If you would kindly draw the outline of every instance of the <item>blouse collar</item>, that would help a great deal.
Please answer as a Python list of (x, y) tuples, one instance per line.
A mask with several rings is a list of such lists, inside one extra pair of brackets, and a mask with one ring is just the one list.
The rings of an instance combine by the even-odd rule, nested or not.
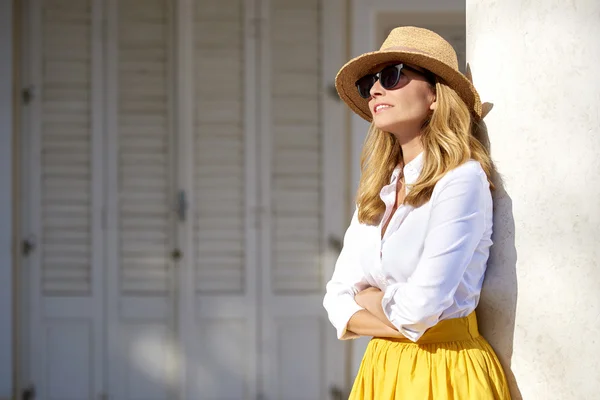
[[(405, 179), (405, 184), (410, 185), (414, 184), (417, 180), (423, 168), (423, 162), (424, 152), (419, 153), (414, 159), (404, 166), (403, 170), (403, 174)], [(394, 170), (391, 177), (390, 184), (396, 183), (397, 180), (400, 174), (400, 164)]]

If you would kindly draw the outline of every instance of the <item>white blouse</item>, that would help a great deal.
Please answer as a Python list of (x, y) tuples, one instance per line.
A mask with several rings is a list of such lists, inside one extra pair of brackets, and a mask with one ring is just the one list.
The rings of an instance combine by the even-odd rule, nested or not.
[[(417, 208), (402, 204), (393, 215), (383, 237), (381, 231), (395, 204), (396, 186), (400, 171), (399, 166), (393, 171), (390, 184), (381, 188), (380, 195), (387, 208), (380, 224), (375, 227), (359, 223), (356, 212), (345, 235), (343, 248), (337, 261), (333, 275), (327, 285), (323, 304), (340, 340), (359, 337), (346, 329), (352, 315), (362, 309), (353, 298), (359, 291), (375, 286), (384, 292), (382, 307), (387, 317), (398, 330), (409, 339), (416, 342), (427, 330), (441, 320), (468, 316), (478, 304), (491, 244), (492, 224), (492, 199), (486, 175), (479, 163), (472, 160), (445, 174), (435, 186), (430, 201)], [(423, 166), (423, 152), (406, 166), (403, 171), (406, 185), (415, 183)]]

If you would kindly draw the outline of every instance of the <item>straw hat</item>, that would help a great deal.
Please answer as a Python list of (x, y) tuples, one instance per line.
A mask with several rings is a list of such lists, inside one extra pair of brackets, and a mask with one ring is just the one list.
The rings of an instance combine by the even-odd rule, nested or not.
[(368, 106), (368, 99), (361, 98), (355, 85), (356, 81), (365, 75), (374, 72), (378, 66), (391, 62), (403, 62), (429, 70), (440, 78), (449, 86), (455, 90), (471, 110), (476, 119), (482, 119), (482, 106), (480, 98), (470, 79), (459, 71), (456, 52), (448, 42), (436, 33), (427, 29), (407, 26), (393, 29), (382, 45), (380, 50), (363, 54), (351, 60), (342, 67), (336, 77), (335, 85), (339, 95), (353, 111), (366, 120), (372, 122), (372, 116)]

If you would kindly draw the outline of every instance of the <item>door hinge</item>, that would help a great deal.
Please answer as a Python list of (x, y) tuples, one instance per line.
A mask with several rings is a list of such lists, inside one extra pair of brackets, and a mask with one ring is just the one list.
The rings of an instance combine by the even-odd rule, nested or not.
[(36, 244), (35, 246), (35, 241), (31, 238), (27, 238), (22, 240), (21, 245), (21, 252), (24, 257), (26, 257), (30, 255), (35, 250)]
[(36, 394), (35, 387), (33, 384), (22, 390), (21, 396), (21, 400), (33, 400), (36, 398)]
[(33, 100), (35, 94), (33, 85), (25, 88), (21, 91), (22, 100), (23, 104), (27, 105), (31, 103)]
[(330, 399), (333, 400), (343, 400), (344, 398), (348, 398), (348, 396), (344, 396), (344, 393), (342, 389), (336, 386), (334, 386), (330, 388)]

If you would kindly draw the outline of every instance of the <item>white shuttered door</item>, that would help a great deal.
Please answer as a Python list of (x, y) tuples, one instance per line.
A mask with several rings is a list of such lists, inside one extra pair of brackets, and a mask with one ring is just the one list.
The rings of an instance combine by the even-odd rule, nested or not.
[(263, 15), (267, 22), (262, 40), (262, 102), (261, 145), (262, 201), (266, 212), (262, 233), (260, 272), (262, 285), (260, 307), (262, 315), (261, 347), (264, 394), (267, 399), (330, 399), (328, 391), (333, 385), (326, 367), (327, 360), (326, 335), (330, 330), (322, 305), (324, 274), (324, 257), (326, 249), (324, 204), (328, 189), (324, 183), (324, 138), (322, 114), (324, 93), (322, 51), (322, 2), (318, 0), (270, 0), (263, 3)]
[[(27, 8), (30, 41), (31, 75), (35, 96), (28, 113), (31, 218), (28, 230), (38, 239), (39, 249), (30, 256), (29, 286), (31, 315), (23, 331), (31, 332), (24, 363), (38, 399), (151, 400), (326, 399), (330, 387), (343, 381), (342, 350), (327, 341), (334, 337), (321, 304), (328, 265), (333, 262), (326, 240), (343, 211), (332, 192), (341, 193), (341, 181), (325, 186), (327, 153), (333, 170), (340, 167), (341, 151), (326, 143), (323, 110), (336, 101), (325, 98), (322, 0), (30, 0)], [(324, 213), (326, 203), (334, 212)]]
[(190, 315), (182, 316), (183, 329), (189, 334), (185, 337), (186, 391), (189, 399), (255, 399), (257, 392), (257, 319), (255, 258), (256, 252), (256, 231), (251, 217), (256, 205), (256, 191), (252, 183), (256, 181), (255, 153), (254, 96), (254, 38), (249, 30), (254, 13), (253, 3), (243, 0), (194, 0), (189, 2), (188, 24), (193, 38), (179, 59), (191, 64), (189, 76), (184, 77), (183, 88), (191, 86), (190, 132), (182, 132), (193, 151), (188, 151), (187, 166), (192, 172), (187, 183), (190, 196), (189, 231), (193, 238), (186, 253), (193, 254), (184, 268), (191, 268), (188, 275), (194, 283), (189, 286)]
[(101, 75), (102, 58), (99, 34), (102, 22), (97, 14), (98, 2), (90, 0), (47, 0), (28, 3), (27, 36), (30, 50), (26, 65), (30, 68), (23, 74), (33, 88), (23, 123), (28, 130), (25, 143), (25, 158), (28, 162), (29, 180), (25, 190), (28, 196), (24, 221), (35, 247), (26, 260), (24, 281), (29, 295), (29, 317), (22, 329), (29, 335), (22, 359), (22, 365), (29, 371), (27, 384), (33, 384), (38, 399), (85, 399), (100, 396), (103, 385), (102, 340), (104, 322), (102, 311), (103, 299), (101, 201), (102, 170), (101, 166), (102, 110), (101, 92), (97, 77)]
[(108, 318), (109, 384), (112, 396), (118, 399), (173, 399), (176, 395), (175, 349), (176, 345), (175, 322), (174, 268), (175, 234), (173, 147), (174, 139), (173, 119), (172, 22), (171, 2), (167, 0), (120, 0), (108, 2), (108, 89), (110, 106), (108, 114), (108, 211)]

